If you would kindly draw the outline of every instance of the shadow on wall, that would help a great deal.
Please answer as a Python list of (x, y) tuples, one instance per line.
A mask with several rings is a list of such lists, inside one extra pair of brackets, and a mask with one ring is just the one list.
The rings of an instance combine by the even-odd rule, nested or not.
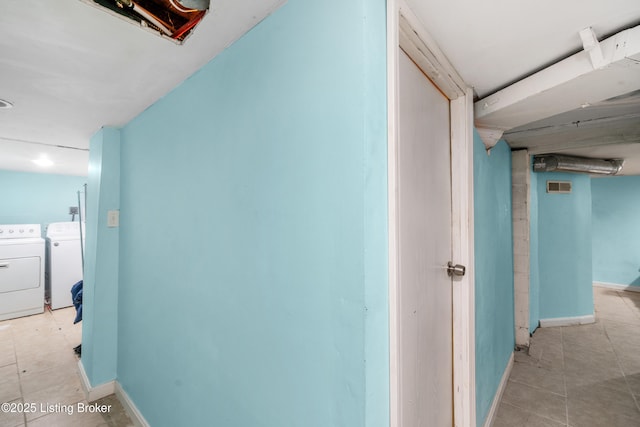
[[(639, 286), (640, 288), (640, 276), (635, 279), (635, 280), (630, 283), (631, 286)], [(640, 272), (640, 269), (639, 270)]]

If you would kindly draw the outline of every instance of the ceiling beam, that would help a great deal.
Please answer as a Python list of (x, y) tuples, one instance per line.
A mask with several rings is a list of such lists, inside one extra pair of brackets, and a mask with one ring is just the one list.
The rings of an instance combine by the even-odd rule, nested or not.
[(596, 61), (600, 68), (595, 69), (590, 53), (584, 50), (542, 70), (494, 94), (477, 101), (474, 105), (476, 127), (507, 130), (578, 108), (586, 106), (640, 89), (640, 63), (637, 58), (640, 57), (640, 25), (612, 36), (592, 47), (587, 44), (591, 52), (595, 49), (600, 49), (604, 59), (602, 64)]

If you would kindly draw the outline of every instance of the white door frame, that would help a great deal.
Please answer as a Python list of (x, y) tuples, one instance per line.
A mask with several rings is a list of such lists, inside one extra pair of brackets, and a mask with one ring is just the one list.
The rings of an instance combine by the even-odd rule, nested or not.
[(450, 101), (451, 134), (452, 214), (452, 234), (453, 262), (467, 266), (466, 275), (459, 280), (453, 280), (453, 400), (455, 427), (475, 427), (475, 324), (473, 214), (473, 92), (461, 78), (404, 0), (387, 0), (387, 42), (388, 126), (389, 268), (390, 358), (390, 427), (412, 427), (400, 425), (399, 402), (400, 379), (399, 372), (399, 336), (398, 223), (398, 176), (397, 165), (398, 123), (398, 57), (400, 46)]

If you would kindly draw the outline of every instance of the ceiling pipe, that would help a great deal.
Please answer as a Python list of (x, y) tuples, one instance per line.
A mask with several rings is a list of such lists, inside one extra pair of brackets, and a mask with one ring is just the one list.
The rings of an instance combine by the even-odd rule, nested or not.
[(133, 10), (148, 21), (157, 27), (165, 34), (172, 37), (173, 32), (168, 28), (156, 17), (151, 13), (141, 6), (134, 2), (131, 2), (133, 6)]
[(623, 166), (624, 161), (619, 159), (607, 160), (588, 158), (570, 156), (553, 154), (547, 155), (538, 155), (534, 156), (533, 169), (534, 172), (565, 172), (610, 175), (615, 175), (621, 171)]
[(127, 7), (135, 12), (147, 21), (155, 26), (162, 32), (168, 36), (172, 36), (173, 31), (170, 29), (154, 15), (150, 12), (132, 0), (117, 0), (117, 4), (121, 7)]
[(209, 8), (210, 4), (210, 0), (176, 0), (177, 2), (186, 8), (190, 9), (199, 10), (206, 10)]

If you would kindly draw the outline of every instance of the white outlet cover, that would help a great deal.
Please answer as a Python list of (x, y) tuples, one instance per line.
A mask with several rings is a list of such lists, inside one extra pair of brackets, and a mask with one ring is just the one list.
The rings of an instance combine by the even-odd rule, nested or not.
[(108, 212), (107, 223), (108, 227), (118, 227), (119, 225), (119, 210), (109, 210)]

